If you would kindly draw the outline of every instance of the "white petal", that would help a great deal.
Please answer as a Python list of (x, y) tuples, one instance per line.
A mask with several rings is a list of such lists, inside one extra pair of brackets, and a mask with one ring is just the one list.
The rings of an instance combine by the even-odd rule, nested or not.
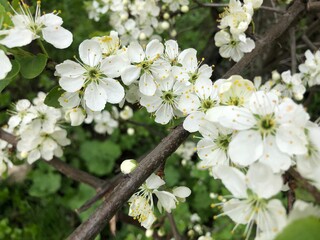
[(234, 137), (233, 138), (231, 142), (230, 141), (228, 152), (231, 159), (234, 163), (239, 164), (243, 166), (247, 166), (251, 164), (263, 155), (263, 145), (262, 138), (259, 132), (253, 131), (254, 130), (249, 130), (247, 131), (240, 132)]
[(125, 94), (124, 89), (121, 84), (117, 81), (113, 79), (109, 78), (106, 79), (103, 79), (103, 83), (105, 83), (100, 85), (103, 86), (103, 87), (107, 95), (108, 102), (112, 103), (113, 104), (120, 103), (123, 98), (124, 98)]
[(12, 67), (11, 63), (9, 59), (4, 52), (5, 51), (0, 50), (0, 80), (6, 77), (7, 74), (11, 71)]
[(162, 104), (159, 109), (155, 112), (156, 117), (155, 120), (158, 123), (163, 124), (167, 124), (172, 118), (174, 114), (173, 115), (173, 110), (171, 106), (167, 104)]
[(131, 62), (134, 63), (139, 63), (143, 61), (145, 57), (145, 54), (141, 46), (141, 45), (136, 42), (132, 42), (128, 47), (127, 52), (128, 52), (128, 56)]
[(123, 72), (122, 71), (121, 78), (122, 80), (125, 85), (129, 85), (139, 78), (141, 70), (142, 69), (136, 66), (132, 65), (127, 67), (126, 67)]
[(93, 111), (99, 111), (103, 110), (107, 101), (107, 95), (105, 91), (102, 87), (95, 83), (90, 83), (86, 88), (84, 94), (84, 99), (87, 107)]
[(205, 116), (206, 115), (202, 112), (194, 112), (187, 116), (183, 123), (183, 125), (184, 129), (190, 132), (194, 132), (199, 131), (200, 125), (202, 120), (204, 120)]
[(114, 55), (107, 57), (102, 61), (100, 69), (105, 75), (111, 78), (115, 78), (120, 76), (123, 70), (126, 67), (127, 63), (128, 62), (124, 61), (122, 57)]
[(201, 104), (199, 99), (196, 95), (191, 93), (192, 94), (186, 93), (188, 94), (183, 94), (180, 98), (178, 103), (178, 107), (180, 111), (182, 111), (185, 115), (196, 111), (198, 110)]
[(163, 180), (157, 175), (153, 173), (147, 178), (146, 182), (147, 188), (152, 189), (156, 189), (165, 184), (164, 180)]
[(291, 159), (289, 155), (280, 151), (277, 145), (276, 140), (274, 136), (267, 136), (264, 140), (264, 152), (262, 156), (259, 160), (259, 162), (261, 162), (267, 165), (276, 173), (283, 171), (288, 170), (292, 163)]
[(93, 40), (84, 40), (79, 46), (79, 51), (80, 59), (86, 64), (92, 67), (96, 66), (97, 65), (101, 62), (102, 56), (102, 51), (100, 46), (99, 43)]
[(157, 197), (162, 206), (166, 211), (170, 213), (172, 209), (175, 209), (176, 207), (176, 203), (177, 201), (174, 195), (173, 194), (166, 191), (161, 191), (155, 190), (154, 193)]
[(217, 177), (221, 180), (224, 185), (231, 193), (235, 198), (247, 198), (247, 187), (245, 181), (245, 175), (237, 169), (232, 167), (226, 166), (219, 166), (216, 172)]
[(139, 89), (141, 93), (147, 96), (152, 96), (155, 92), (157, 88), (152, 75), (145, 73), (141, 76), (141, 77), (139, 81)]
[(86, 69), (82, 67), (79, 63), (70, 60), (66, 60), (62, 63), (57, 65), (56, 66), (55, 68), (59, 76), (67, 77), (71, 78), (78, 77), (86, 72)]
[(75, 92), (81, 89), (84, 83), (85, 79), (85, 77), (84, 76), (80, 76), (75, 78), (65, 77), (61, 77), (59, 80), (59, 84), (65, 91), (70, 92)]
[(276, 142), (278, 146), (281, 151), (290, 155), (296, 154), (298, 155), (302, 155), (307, 153), (307, 141), (304, 130), (303, 128), (300, 128), (290, 124), (283, 124), (277, 129), (276, 138)]
[(185, 198), (189, 196), (190, 196), (191, 192), (191, 191), (188, 187), (180, 186), (181, 187), (177, 187), (172, 190), (174, 195), (180, 198)]
[(41, 16), (38, 20), (43, 24), (46, 26), (58, 26), (62, 25), (63, 21), (61, 17), (57, 16), (56, 14), (50, 13), (49, 14), (45, 14)]
[(280, 192), (283, 185), (283, 181), (281, 175), (282, 174), (274, 174), (270, 167), (261, 163), (253, 163), (249, 168), (248, 173), (247, 171), (248, 187), (251, 189), (261, 198), (263, 198), (267, 199), (275, 195)]
[(13, 28), (11, 29), (6, 31), (8, 35), (4, 38), (0, 40), (0, 44), (4, 45), (9, 48), (17, 47), (21, 47), (27, 45), (32, 42), (33, 38), (33, 33), (29, 30), (27, 29)]
[(158, 41), (160, 40), (154, 39), (147, 44), (146, 49), (146, 57), (149, 59), (153, 59), (157, 57), (159, 57), (163, 54), (164, 48), (163, 44)]
[(248, 109), (240, 107), (232, 106), (218, 106), (220, 107), (215, 107), (208, 110), (206, 114), (206, 119), (210, 121), (217, 122), (219, 122), (222, 126), (233, 129), (238, 130), (244, 130), (252, 128), (255, 125), (256, 121), (253, 115)]
[(180, 53), (178, 52), (179, 50), (177, 41), (173, 40), (169, 40), (165, 42), (165, 52), (168, 56), (170, 60), (174, 60), (178, 55)]
[(64, 49), (70, 46), (73, 40), (73, 36), (71, 32), (67, 30), (60, 26), (51, 26), (42, 29), (42, 33), (44, 40), (51, 44), (56, 48), (60, 49)]
[(278, 103), (278, 96), (274, 93), (272, 92), (266, 93), (262, 91), (258, 91), (258, 92), (253, 93), (250, 99), (250, 110), (255, 114), (261, 115), (265, 115), (270, 114), (274, 112), (276, 107)]

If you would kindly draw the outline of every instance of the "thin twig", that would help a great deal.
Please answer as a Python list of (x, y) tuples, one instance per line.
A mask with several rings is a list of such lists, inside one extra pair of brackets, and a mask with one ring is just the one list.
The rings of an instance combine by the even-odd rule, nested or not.
[(290, 40), (290, 46), (291, 62), (291, 72), (292, 74), (296, 73), (297, 64), (296, 49), (296, 40), (295, 31), (295, 27), (291, 27), (289, 30)]
[(170, 213), (168, 213), (166, 214), (169, 221), (172, 232), (175, 240), (182, 240), (182, 239), (181, 235), (180, 235), (178, 230), (174, 219), (172, 214)]
[(308, 38), (306, 34), (304, 34), (303, 36), (302, 34), (302, 39), (306, 44), (312, 51), (317, 51), (318, 49), (319, 48), (315, 46), (312, 41)]
[[(194, 0), (194, 2), (200, 6), (205, 7), (227, 7), (228, 5), (229, 4), (219, 3), (203, 3), (197, 0)], [(285, 13), (285, 11), (277, 9), (272, 7), (264, 6), (260, 6), (259, 10), (260, 9), (262, 9), (267, 11), (271, 11), (276, 13), (283, 14)]]

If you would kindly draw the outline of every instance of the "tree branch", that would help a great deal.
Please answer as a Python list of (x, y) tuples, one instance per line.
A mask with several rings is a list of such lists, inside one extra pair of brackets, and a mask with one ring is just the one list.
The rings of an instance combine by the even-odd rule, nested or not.
[[(184, 140), (188, 137), (189, 133), (183, 129), (182, 125), (179, 125), (165, 138), (159, 143), (157, 147), (153, 150), (145, 157), (134, 171), (128, 175), (123, 176), (118, 184), (109, 195), (108, 199), (100, 205), (90, 217), (84, 222), (69, 236), (68, 240), (82, 240), (93, 239), (101, 231), (104, 226), (120, 208), (149, 176), (153, 172), (162, 164), (165, 159), (173, 153)], [(261, 40), (257, 42), (256, 48), (250, 53), (246, 55), (225, 74), (222, 78), (226, 78), (234, 74), (239, 74), (258, 56), (265, 50), (266, 46), (280, 37), (289, 27), (294, 20), (298, 17), (300, 13), (304, 11), (305, 7), (301, 0), (296, 0), (280, 20), (276, 26), (269, 29)]]
[(177, 240), (182, 240), (182, 237), (180, 235), (178, 230), (174, 219), (172, 213), (168, 213), (165, 215), (167, 215), (172, 231), (174, 239)]
[(311, 193), (314, 198), (316, 202), (316, 203), (320, 204), (320, 193), (318, 189), (307, 181), (307, 180), (302, 177), (299, 172), (297, 172), (294, 168), (290, 168), (288, 172), (299, 184), (300, 185), (310, 193)]
[[(48, 161), (43, 160), (43, 163), (44, 162), (52, 166), (60, 172), (70, 178), (74, 180), (88, 185), (94, 188), (98, 191), (105, 182), (105, 181), (87, 173), (81, 170), (75, 168), (55, 157), (52, 160)], [(9, 143), (14, 147), (16, 147), (18, 141), (16, 137), (2, 129), (0, 129), (0, 138)]]

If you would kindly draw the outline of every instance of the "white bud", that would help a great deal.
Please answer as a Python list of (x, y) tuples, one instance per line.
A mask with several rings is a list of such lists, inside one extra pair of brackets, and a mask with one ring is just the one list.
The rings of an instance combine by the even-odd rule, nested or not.
[(166, 13), (163, 14), (163, 18), (166, 20), (170, 18), (170, 14), (166, 12)]
[(120, 166), (120, 169), (122, 173), (127, 174), (131, 173), (137, 166), (137, 164), (136, 160), (132, 159), (128, 159), (124, 161), (123, 161)]
[(178, 32), (174, 29), (170, 32), (170, 36), (174, 38), (175, 36), (176, 38), (177, 33)]
[(121, 21), (126, 21), (128, 18), (128, 14), (124, 13), (120, 14), (120, 17)]
[(157, 232), (160, 237), (163, 237), (165, 234), (165, 230), (161, 228), (161, 230), (160, 228)]
[(170, 28), (170, 25), (168, 21), (163, 21), (160, 26), (162, 26), (160, 27), (164, 30), (166, 30)]
[(135, 130), (132, 128), (128, 128), (127, 130), (127, 134), (131, 136), (135, 134)]
[(299, 101), (303, 99), (303, 94), (296, 93), (295, 95), (294, 93), (294, 100), (295, 98), (298, 102)]
[(21, 158), (26, 158), (28, 156), (28, 152), (21, 152), (20, 154)]
[(277, 73), (279, 72), (275, 70), (273, 71), (272, 72), (272, 80), (274, 80), (275, 81), (280, 79), (281, 77), (279, 73)]
[(124, 0), (122, 1), (123, 5), (126, 5), (128, 2), (128, 0)]
[(143, 33), (140, 33), (139, 38), (139, 40), (144, 41), (142, 40), (146, 40), (147, 37), (145, 33), (141, 32)]
[(74, 108), (67, 111), (66, 111), (65, 115), (65, 119), (72, 124), (70, 125), (72, 126), (78, 126), (82, 124), (85, 118), (85, 115), (82, 109), (83, 108)]
[(145, 233), (145, 235), (148, 239), (149, 238), (153, 236), (153, 231), (154, 233), (153, 229), (147, 229)]
[(187, 5), (183, 5), (180, 10), (181, 10), (181, 12), (185, 13), (189, 11), (189, 7)]
[(127, 120), (133, 116), (133, 111), (129, 106), (125, 106), (124, 108), (120, 113), (120, 118), (124, 120)]

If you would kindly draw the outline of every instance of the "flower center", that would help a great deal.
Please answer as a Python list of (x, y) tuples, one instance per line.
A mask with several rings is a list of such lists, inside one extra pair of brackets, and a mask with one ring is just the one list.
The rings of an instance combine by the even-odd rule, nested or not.
[(207, 99), (203, 101), (202, 100), (201, 107), (204, 111), (205, 112), (213, 107), (214, 107), (215, 103), (216, 102), (210, 99)]
[(221, 149), (225, 151), (227, 151), (229, 144), (231, 140), (231, 135), (233, 134), (224, 135), (220, 135), (219, 133), (219, 136), (214, 140), (216, 141), (214, 141), (217, 146)]
[(101, 77), (102, 74), (98, 69), (94, 68), (89, 68), (85, 75), (86, 75), (87, 79), (90, 81), (98, 81)]
[(198, 74), (197, 73), (194, 73), (190, 74), (190, 81), (193, 85), (195, 83), (198, 78)]
[(233, 96), (235, 97), (231, 97), (227, 100), (226, 105), (238, 106), (242, 106), (244, 104), (244, 100), (241, 98), (237, 96)]
[(167, 91), (163, 92), (163, 93), (162, 97), (161, 97), (164, 102), (169, 104), (172, 105), (174, 104), (175, 95), (174, 94), (172, 91)]
[(258, 118), (258, 128), (259, 130), (263, 135), (274, 134), (276, 130), (276, 123), (273, 115), (271, 114), (261, 117), (261, 116), (256, 117)]

